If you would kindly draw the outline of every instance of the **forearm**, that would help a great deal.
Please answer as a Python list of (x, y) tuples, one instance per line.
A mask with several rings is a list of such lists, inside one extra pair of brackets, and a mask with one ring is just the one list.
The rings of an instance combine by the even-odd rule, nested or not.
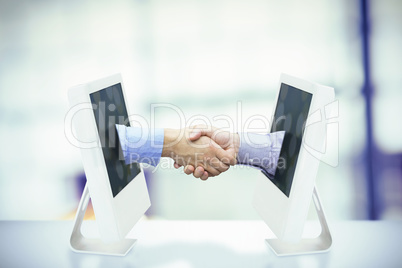
[(173, 158), (176, 154), (176, 146), (184, 135), (184, 131), (173, 129), (164, 129), (164, 133), (163, 148), (161, 154), (162, 157), (171, 157)]
[(263, 170), (269, 174), (274, 175), (277, 165), (282, 145), (284, 135), (285, 131), (276, 132), (267, 134), (243, 133), (239, 133), (240, 145), (239, 152), (237, 156), (237, 164), (243, 165), (247, 165), (259, 168)]
[[(205, 152), (202, 148), (208, 148), (208, 145), (203, 145), (198, 152), (196, 145), (191, 146), (187, 140), (185, 135), (186, 131), (185, 129), (147, 129), (131, 127), (127, 127), (123, 125), (116, 125), (117, 132), (119, 137), (120, 143), (125, 161), (126, 165), (134, 162), (139, 163), (146, 163), (155, 166), (159, 163), (161, 157), (169, 157), (182, 164), (187, 161), (197, 163), (202, 163)], [(200, 158), (196, 161), (195, 161), (197, 157)]]
[(116, 127), (121, 147), (126, 165), (134, 162), (139, 163), (145, 163), (150, 165), (155, 166), (159, 163), (162, 153), (164, 141), (164, 129), (155, 129), (151, 130), (147, 129), (131, 127), (127, 127), (123, 125), (116, 125)]

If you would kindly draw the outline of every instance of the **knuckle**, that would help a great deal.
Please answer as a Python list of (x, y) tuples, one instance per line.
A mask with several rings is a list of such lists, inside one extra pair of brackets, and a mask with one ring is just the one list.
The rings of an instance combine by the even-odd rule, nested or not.
[(222, 169), (223, 171), (227, 171), (229, 168), (229, 166), (224, 164), (222, 164)]
[(214, 170), (210, 173), (214, 176), (218, 176), (221, 172), (217, 170)]

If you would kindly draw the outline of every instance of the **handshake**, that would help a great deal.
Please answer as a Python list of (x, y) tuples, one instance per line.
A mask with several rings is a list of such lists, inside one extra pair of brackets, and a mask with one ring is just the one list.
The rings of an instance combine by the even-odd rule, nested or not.
[(164, 129), (164, 141), (162, 153), (161, 157), (170, 157), (175, 161), (174, 166), (176, 168), (184, 167), (184, 172), (189, 175), (193, 174), (194, 177), (206, 180), (228, 170), (231, 165), (238, 163), (236, 158), (238, 154), (240, 145), (240, 136), (236, 133), (232, 133), (214, 127), (202, 126), (196, 126), (190, 128), (178, 130), (168, 129)]
[(275, 132), (267, 134), (245, 133), (234, 133), (213, 127), (206, 126), (202, 125), (183, 129), (152, 129), (152, 130), (116, 125), (119, 140), (126, 164), (134, 163), (146, 163), (155, 166), (159, 163), (161, 157), (170, 157), (175, 161), (174, 166), (176, 168), (184, 167), (184, 172), (189, 175), (205, 180), (228, 170), (231, 165), (239, 164), (252, 166), (260, 169), (267, 175), (274, 175), (278, 165), (279, 157), (285, 133), (284, 131)]

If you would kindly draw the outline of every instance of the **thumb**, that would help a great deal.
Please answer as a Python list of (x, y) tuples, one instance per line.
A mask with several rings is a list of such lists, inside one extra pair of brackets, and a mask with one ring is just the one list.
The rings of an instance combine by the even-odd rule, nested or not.
[(194, 129), (190, 132), (189, 136), (189, 140), (192, 141), (198, 140), (202, 135), (202, 131), (199, 129)]
[(236, 163), (236, 158), (235, 153), (231, 150), (225, 150), (223, 149), (217, 144), (213, 141), (211, 141), (215, 148), (216, 148), (215, 153), (217, 158), (223, 163), (227, 165), (235, 165)]
[(235, 165), (236, 163), (236, 157), (234, 153), (233, 152), (222, 149), (217, 149), (216, 153), (216, 157), (223, 163), (227, 165)]
[(216, 128), (212, 127), (209, 128), (204, 126), (200, 127), (201, 126), (195, 126), (192, 131), (189, 135), (189, 139), (192, 141), (194, 141), (198, 139), (202, 136), (206, 136), (210, 138), (212, 138), (213, 135)]

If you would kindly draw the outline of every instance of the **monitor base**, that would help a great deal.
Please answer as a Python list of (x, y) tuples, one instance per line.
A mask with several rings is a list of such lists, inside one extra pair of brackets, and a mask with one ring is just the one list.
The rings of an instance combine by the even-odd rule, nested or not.
[(107, 255), (124, 256), (127, 254), (134, 245), (136, 241), (135, 239), (125, 239), (112, 243), (104, 243), (101, 239), (97, 238), (88, 238), (84, 236), (81, 231), (81, 228), (85, 213), (89, 202), (90, 196), (89, 191), (87, 185), (85, 185), (77, 211), (74, 223), (74, 225), (70, 240), (70, 244), (71, 248), (74, 252), (81, 253), (87, 253)]
[(266, 239), (267, 244), (269, 245), (276, 255), (280, 256), (284, 256), (304, 254), (321, 253), (325, 252), (329, 250), (332, 244), (332, 238), (325, 216), (316, 187), (315, 186), (312, 197), (315, 207), (317, 214), (321, 227), (321, 233), (318, 237), (314, 238), (302, 238), (299, 242), (295, 243), (290, 243), (282, 241), (278, 239)]

